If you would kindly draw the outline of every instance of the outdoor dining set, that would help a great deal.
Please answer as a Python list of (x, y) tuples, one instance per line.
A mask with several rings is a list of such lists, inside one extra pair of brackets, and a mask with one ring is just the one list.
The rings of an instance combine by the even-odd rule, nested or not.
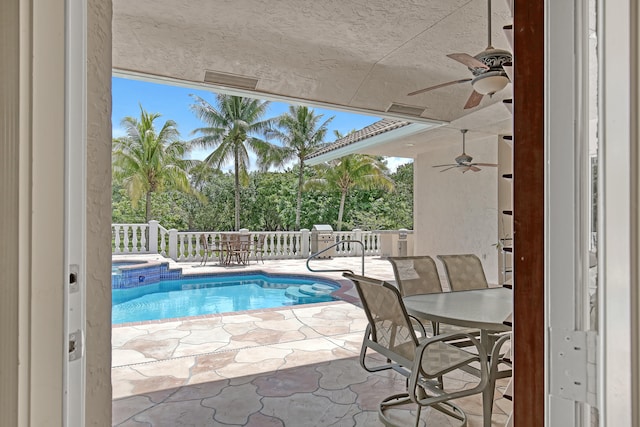
[(226, 266), (234, 264), (241, 265), (248, 265), (252, 253), (257, 261), (258, 258), (264, 263), (263, 256), (265, 235), (258, 235), (254, 241), (249, 234), (225, 233), (221, 233), (218, 239), (211, 239), (203, 234), (200, 238), (200, 245), (204, 255), (202, 260), (201, 265), (205, 265), (209, 258), (217, 256), (219, 264)]
[[(369, 372), (392, 370), (408, 378), (406, 393), (394, 394), (383, 399), (378, 408), (380, 420), (387, 426), (397, 425), (391, 413), (394, 406), (410, 404), (418, 405), (415, 426), (419, 425), (421, 408), (430, 407), (456, 419), (466, 426), (466, 415), (462, 409), (450, 401), (482, 392), (484, 427), (492, 426), (492, 410), (496, 380), (512, 376), (511, 336), (512, 290), (504, 287), (489, 287), (480, 260), (473, 254), (440, 256), (449, 284), (450, 292), (443, 289), (434, 259), (428, 256), (388, 257), (393, 267), (396, 284), (350, 273), (344, 273), (355, 285), (368, 320), (360, 356), (360, 365)], [(477, 377), (474, 387), (460, 389), (448, 387), (445, 374), (459, 370)], [(511, 383), (503, 395), (510, 400)], [(511, 426), (512, 420), (510, 416), (506, 425)]]

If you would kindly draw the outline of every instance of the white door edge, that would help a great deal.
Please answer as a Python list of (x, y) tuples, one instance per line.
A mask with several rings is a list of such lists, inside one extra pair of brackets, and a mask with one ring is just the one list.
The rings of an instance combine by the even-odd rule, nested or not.
[(67, 0), (65, 15), (65, 49), (66, 53), (65, 64), (65, 272), (66, 281), (65, 298), (65, 338), (68, 343), (65, 347), (63, 425), (67, 427), (79, 427), (85, 424), (86, 359), (84, 355), (85, 350), (86, 276), (86, 103), (86, 0)]

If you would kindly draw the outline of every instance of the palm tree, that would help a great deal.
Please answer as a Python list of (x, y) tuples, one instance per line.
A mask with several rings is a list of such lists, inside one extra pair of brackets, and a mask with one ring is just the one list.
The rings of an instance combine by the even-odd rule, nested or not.
[(160, 117), (160, 113), (147, 113), (140, 104), (140, 118), (125, 117), (120, 124), (125, 128), (126, 136), (113, 139), (112, 161), (114, 178), (121, 179), (135, 208), (141, 198), (145, 196), (145, 218), (147, 223), (152, 217), (151, 194), (165, 189), (173, 189), (188, 192), (192, 192), (188, 178), (187, 172), (192, 162), (183, 158), (188, 151), (188, 144), (180, 140), (175, 121), (167, 120), (158, 132), (154, 126), (154, 121)]
[(202, 192), (208, 184), (214, 177), (218, 177), (222, 172), (218, 169), (212, 167), (211, 165), (199, 160), (192, 160), (193, 164), (189, 171), (191, 185), (198, 191)]
[(393, 190), (394, 186), (392, 181), (388, 175), (388, 170), (385, 164), (379, 159), (375, 157), (363, 154), (352, 154), (317, 166), (320, 177), (307, 181), (304, 188), (326, 188), (340, 192), (340, 201), (337, 225), (337, 231), (341, 231), (345, 203), (348, 192), (352, 189), (357, 188), (367, 189), (378, 188)]
[(215, 107), (200, 97), (192, 95), (197, 102), (190, 107), (198, 118), (209, 126), (196, 129), (191, 134), (203, 134), (191, 142), (204, 147), (214, 147), (214, 151), (205, 158), (204, 162), (218, 168), (232, 160), (234, 165), (235, 207), (235, 230), (240, 229), (240, 184), (248, 184), (249, 150), (257, 155), (257, 166), (264, 170), (269, 166), (276, 163), (281, 155), (278, 147), (255, 136), (259, 134), (263, 134), (271, 127), (272, 119), (262, 120), (266, 113), (269, 102), (248, 98), (221, 94), (217, 94)]
[(304, 181), (304, 170), (305, 164), (304, 159), (310, 154), (318, 149), (323, 143), (328, 130), (327, 126), (335, 117), (331, 117), (320, 124), (323, 115), (315, 115), (313, 110), (305, 106), (290, 106), (289, 111), (276, 118), (276, 122), (277, 128), (270, 131), (267, 135), (276, 138), (282, 142), (284, 149), (284, 153), (283, 162), (293, 159), (297, 159), (298, 165), (298, 175), (297, 198), (295, 224), (295, 230), (300, 230), (302, 198), (302, 189)]

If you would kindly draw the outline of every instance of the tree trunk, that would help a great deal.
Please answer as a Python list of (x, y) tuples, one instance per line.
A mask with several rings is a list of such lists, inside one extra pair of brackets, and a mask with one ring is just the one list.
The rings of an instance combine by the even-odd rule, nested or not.
[(342, 227), (342, 221), (347, 191), (342, 191), (339, 209), (337, 227), (337, 231), (341, 231)]
[(297, 199), (296, 212), (295, 227), (295, 231), (300, 231), (301, 215), (301, 194), (303, 182), (303, 173), (304, 163), (302, 159), (300, 159), (299, 167), (298, 184)]
[(146, 202), (145, 211), (145, 215), (146, 223), (148, 224), (151, 218), (151, 196), (152, 192), (147, 190), (145, 204)]
[(236, 149), (234, 158), (235, 178), (234, 176), (235, 192), (235, 231), (238, 231), (240, 227), (240, 193), (239, 170), (239, 162), (237, 149)]

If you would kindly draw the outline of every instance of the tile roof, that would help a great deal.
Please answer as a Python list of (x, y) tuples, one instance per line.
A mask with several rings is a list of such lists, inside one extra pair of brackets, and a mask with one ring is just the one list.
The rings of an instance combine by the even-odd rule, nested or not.
[(412, 123), (412, 122), (401, 120), (385, 118), (359, 130), (351, 133), (325, 146), (306, 157), (308, 159), (316, 157), (327, 153), (353, 144), (371, 137), (401, 128)]

